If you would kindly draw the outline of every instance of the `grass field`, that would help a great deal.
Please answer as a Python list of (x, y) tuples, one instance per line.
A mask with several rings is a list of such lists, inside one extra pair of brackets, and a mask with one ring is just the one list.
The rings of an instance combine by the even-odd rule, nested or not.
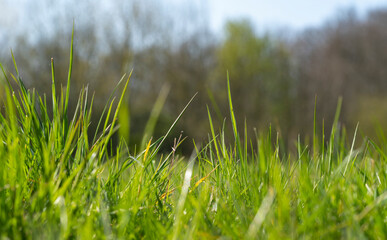
[[(211, 128), (208, 142), (200, 145), (193, 144), (196, 150), (191, 157), (180, 157), (174, 149), (167, 155), (159, 153), (165, 138), (151, 140), (152, 132), (161, 106), (156, 104), (144, 133), (143, 144), (134, 152), (130, 151), (125, 142), (121, 140), (115, 148), (111, 149), (111, 138), (118, 129), (118, 121), (129, 121), (119, 114), (130, 77), (122, 78), (116, 89), (120, 97), (109, 101), (99, 123), (99, 127), (94, 136), (87, 135), (92, 109), (92, 97), (85, 89), (80, 92), (77, 108), (73, 116), (67, 118), (72, 64), (72, 45), (67, 88), (59, 93), (55, 93), (55, 73), (52, 61), (52, 109), (48, 109), (47, 99), (33, 90), (27, 90), (21, 80), (15, 63), (16, 74), (9, 77), (3, 68), (4, 75), (0, 95), (3, 106), (0, 121), (0, 239), (317, 239), (387, 239), (387, 141), (382, 138), (378, 144), (369, 139), (359, 139), (356, 135), (349, 137), (338, 126), (338, 110), (331, 135), (323, 139), (316, 130), (309, 147), (296, 138), (297, 154), (282, 154), (277, 136), (272, 136), (270, 129), (266, 133), (257, 133), (256, 139), (247, 139), (246, 132), (238, 132), (229, 88), (230, 122), (232, 126), (234, 139), (231, 143), (226, 140), (224, 129), (214, 129), (210, 113), (208, 115)], [(17, 90), (12, 88), (14, 80), (17, 84)]]

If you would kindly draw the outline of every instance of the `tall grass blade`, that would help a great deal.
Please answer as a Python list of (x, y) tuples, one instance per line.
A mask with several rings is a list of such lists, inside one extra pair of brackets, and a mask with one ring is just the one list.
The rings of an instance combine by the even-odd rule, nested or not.
[(256, 239), (257, 234), (265, 219), (273, 203), (275, 194), (273, 189), (269, 189), (269, 191), (265, 197), (262, 201), (261, 205), (258, 210), (257, 213), (254, 218), (250, 225), (246, 234), (245, 239)]
[(74, 38), (74, 25), (75, 23), (73, 21), (72, 33), (71, 38), (70, 53), (69, 66), (67, 82), (66, 90), (66, 94), (64, 112), (64, 116), (67, 116), (68, 106), (70, 94), (70, 85), (72, 72), (73, 60), (73, 56)]
[(158, 119), (165, 102), (169, 92), (170, 87), (166, 85), (164, 85), (161, 90), (155, 104), (154, 105), (152, 110), (148, 121), (145, 127), (142, 140), (141, 143), (141, 150), (144, 149), (146, 143), (152, 135)]
[(188, 107), (194, 99), (196, 97), (197, 93), (189, 100), (189, 101), (183, 109), (175, 120), (170, 127), (167, 132), (162, 138), (160, 142), (156, 148), (152, 153), (150, 158), (153, 158), (155, 155), (159, 150), (167, 137), (179, 120)]
[(236, 118), (235, 120), (235, 115), (232, 102), (231, 93), (230, 82), (229, 78), (229, 74), (227, 71), (227, 87), (229, 106), (230, 113), (232, 126), (233, 131), (236, 144), (236, 148), (238, 156), (239, 160), (240, 159), (243, 157), (242, 150), (241, 146), (238, 132), (237, 127)]

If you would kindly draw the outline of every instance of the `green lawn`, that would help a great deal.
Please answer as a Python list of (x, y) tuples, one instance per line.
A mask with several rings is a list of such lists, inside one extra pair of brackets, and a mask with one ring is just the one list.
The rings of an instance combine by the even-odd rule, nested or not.
[[(135, 152), (131, 151), (122, 139), (113, 150), (110, 139), (118, 129), (118, 122), (129, 121), (119, 112), (130, 77), (122, 78), (115, 91), (121, 92), (120, 97), (109, 101), (99, 123), (99, 127), (94, 136), (87, 135), (92, 109), (92, 98), (85, 89), (81, 91), (76, 111), (72, 117), (67, 118), (72, 60), (72, 50), (71, 46), (70, 67), (67, 88), (55, 93), (55, 74), (52, 66), (52, 109), (48, 109), (47, 99), (33, 90), (27, 90), (20, 78), (15, 64), (16, 74), (9, 77), (3, 68), (4, 80), (1, 84), (0, 98), (3, 105), (0, 117), (0, 239), (221, 239), (387, 239), (387, 140), (377, 144), (369, 139), (361, 139), (355, 135), (349, 138), (337, 126), (338, 113), (332, 129), (332, 134), (324, 139), (315, 132), (310, 146), (303, 144), (300, 139), (295, 139), (297, 153), (284, 155), (276, 135), (272, 137), (270, 129), (266, 133), (258, 133), (255, 139), (247, 139), (246, 131), (238, 133), (229, 89), (230, 121), (235, 139), (227, 142), (224, 130), (214, 129), (210, 113), (208, 115), (211, 128), (208, 142), (196, 145), (191, 157), (181, 157), (173, 150), (167, 155), (158, 153), (165, 139), (150, 139), (161, 105), (156, 104), (144, 134), (143, 144)], [(18, 88), (13, 90), (11, 82), (16, 82)]]

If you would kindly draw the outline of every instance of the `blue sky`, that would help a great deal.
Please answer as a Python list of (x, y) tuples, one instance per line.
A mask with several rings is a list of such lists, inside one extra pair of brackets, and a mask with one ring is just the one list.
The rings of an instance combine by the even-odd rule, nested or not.
[[(288, 27), (292, 29), (300, 29), (310, 26), (314, 26), (320, 24), (335, 14), (339, 10), (344, 8), (353, 7), (361, 14), (366, 12), (369, 9), (387, 5), (387, 0), (158, 0), (164, 3), (175, 3), (182, 5), (194, 4), (207, 11), (211, 28), (217, 32), (221, 31), (223, 25), (226, 20), (243, 17), (251, 19), (256, 26), (261, 29), (267, 29), (275, 27)], [(0, 22), (10, 22), (14, 21), (19, 9), (23, 7), (28, 9), (32, 2), (28, 0), (0, 0)], [(8, 4), (2, 4), (2, 2), (8, 2)], [(99, 2), (106, 2), (103, 0)], [(34, 2), (40, 2), (37, 0)]]
[[(201, 11), (208, 21), (212, 30), (216, 33), (222, 33), (223, 25), (227, 19), (246, 18), (250, 19), (257, 28), (258, 31), (288, 28), (291, 30), (301, 30), (306, 27), (319, 25), (335, 15), (341, 9), (352, 7), (356, 9), (359, 14), (367, 13), (367, 10), (383, 6), (387, 8), (387, 0), (159, 0), (161, 3), (165, 3), (168, 7), (168, 3), (175, 3), (182, 6), (196, 5)], [(41, 17), (48, 14), (37, 7), (42, 1), (37, 0), (33, 1), (27, 0), (0, 0), (0, 31), (3, 27), (3, 34), (0, 32), (0, 41), (5, 38), (4, 30), (8, 30), (9, 34), (20, 28), (21, 24), (29, 21), (28, 17), (32, 14), (25, 14), (31, 11), (35, 13), (31, 15)], [(186, 17), (185, 13), (178, 12), (171, 10), (172, 14), (176, 14), (181, 16)], [(92, 0), (101, 3), (109, 2), (112, 0)], [(59, 4), (58, 2), (66, 3), (66, 0), (56, 1), (55, 4)], [(126, 2), (131, 0), (122, 0)], [(148, 0), (152, 2), (157, 0)], [(24, 28), (21, 32), (25, 32)]]
[[(220, 31), (225, 20), (232, 18), (247, 17), (260, 29), (268, 29), (274, 27), (288, 27), (292, 29), (299, 30), (305, 27), (319, 25), (335, 14), (341, 9), (350, 7), (354, 7), (360, 15), (370, 9), (382, 6), (387, 6), (387, 0), (196, 0), (202, 4), (208, 4), (209, 10), (210, 23), (213, 30)], [(184, 2), (190, 0), (174, 0)]]

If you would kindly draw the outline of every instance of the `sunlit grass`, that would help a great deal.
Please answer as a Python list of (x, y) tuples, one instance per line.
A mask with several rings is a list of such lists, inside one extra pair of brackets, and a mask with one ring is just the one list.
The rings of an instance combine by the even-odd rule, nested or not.
[[(231, 87), (228, 81), (230, 115), (233, 137), (231, 143), (226, 140), (224, 128), (220, 130), (215, 129), (211, 115), (208, 110), (210, 131), (208, 143), (200, 145), (193, 144), (195, 150), (191, 157), (180, 157), (175, 150), (182, 141), (177, 141), (170, 154), (162, 155), (159, 150), (176, 122), (172, 123), (165, 136), (159, 139), (151, 139), (152, 133), (166, 97), (167, 89), (162, 90), (146, 127), (141, 145), (136, 151), (130, 150), (125, 141), (129, 136), (122, 133), (121, 141), (112, 149), (111, 139), (119, 128), (118, 122), (124, 123), (129, 120), (128, 114), (119, 114), (130, 77), (122, 77), (114, 91), (122, 91), (117, 100), (112, 95), (99, 121), (97, 130), (91, 139), (87, 132), (91, 119), (93, 98), (85, 88), (81, 91), (74, 115), (68, 118), (68, 107), (72, 62), (72, 48), (71, 44), (70, 67), (66, 89), (57, 94), (55, 90), (55, 67), (52, 59), (52, 109), (48, 110), (46, 97), (25, 88), (15, 63), (16, 76), (10, 75), (2, 68), (4, 77), (1, 90), (2, 112), (0, 116), (0, 239), (106, 239), (217, 239), (224, 236), (233, 239), (296, 239), (303, 238), (340, 239), (385, 239), (387, 234), (387, 154), (384, 141), (381, 146), (368, 139), (360, 139), (355, 135), (349, 140), (338, 127), (338, 108), (331, 135), (326, 139), (320, 139), (315, 127), (312, 146), (305, 145), (296, 138), (297, 154), (282, 154), (277, 136), (272, 136), (272, 130), (257, 135), (255, 139), (247, 139), (247, 128), (241, 134), (238, 130), (230, 92)], [(11, 81), (16, 81), (18, 89), (13, 89)], [(362, 143), (360, 148), (354, 149), (355, 142)], [(187, 106), (175, 120), (178, 121)]]

